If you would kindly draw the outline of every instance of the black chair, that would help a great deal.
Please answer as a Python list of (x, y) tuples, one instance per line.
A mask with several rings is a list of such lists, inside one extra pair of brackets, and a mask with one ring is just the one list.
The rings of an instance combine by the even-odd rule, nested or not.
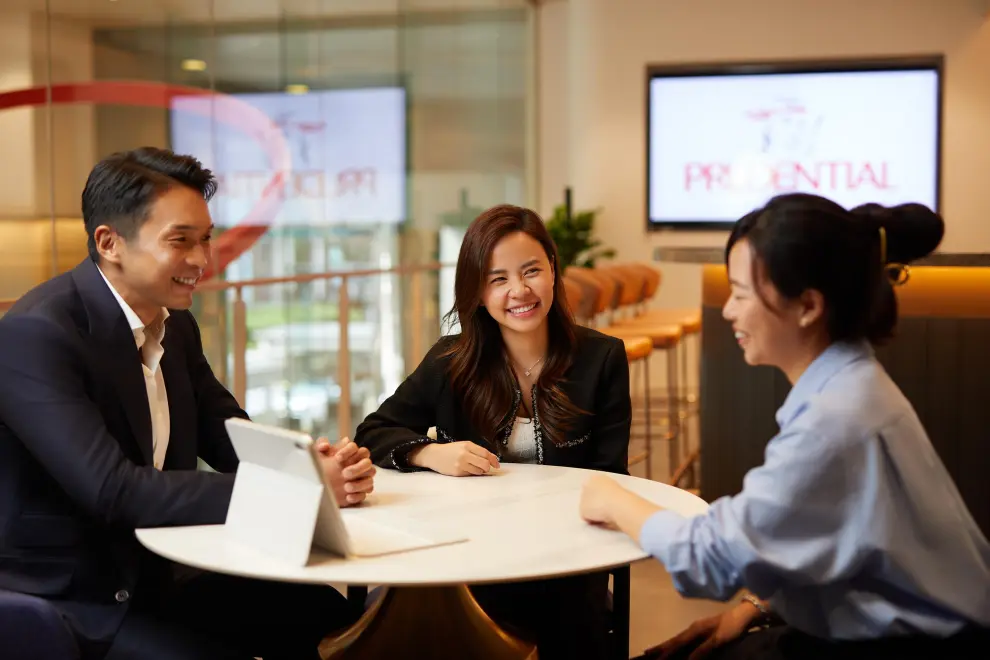
[(51, 603), (38, 597), (12, 592), (0, 590), (0, 647), (4, 660), (78, 660), (80, 654), (75, 638), (59, 612)]
[(609, 631), (610, 648), (613, 660), (628, 660), (630, 651), (630, 617), (631, 595), (631, 574), (629, 565), (610, 570), (613, 585), (609, 595), (609, 607), (611, 615), (611, 625)]

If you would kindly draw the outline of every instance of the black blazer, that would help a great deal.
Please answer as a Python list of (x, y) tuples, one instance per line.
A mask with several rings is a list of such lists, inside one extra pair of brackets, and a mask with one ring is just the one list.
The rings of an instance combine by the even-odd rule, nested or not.
[[(48, 598), (61, 608), (82, 646), (111, 640), (133, 597), (149, 582), (142, 566), (162, 565), (135, 540), (134, 528), (162, 526), (224, 523), (238, 462), (223, 423), (228, 417), (247, 417), (230, 393), (216, 380), (204, 356), (198, 326), (189, 311), (170, 311), (163, 342), (164, 354), (160, 363), (166, 388), (171, 425), (163, 472), (153, 468), (150, 412), (142, 367), (133, 334), (120, 307), (94, 263), (87, 259), (73, 270), (44, 283), (24, 295), (0, 321), (0, 588)], [(221, 473), (197, 472), (197, 455)]]
[[(537, 459), (540, 464), (586, 468), (626, 474), (631, 420), (629, 369), (622, 341), (579, 326), (576, 356), (561, 387), (573, 404), (590, 413), (577, 419), (561, 447), (542, 437), (538, 415), (534, 420), (537, 443)], [(356, 431), (355, 442), (368, 448), (375, 463), (380, 466), (405, 471), (413, 469), (405, 461), (406, 454), (417, 446), (434, 441), (426, 437), (429, 427), (436, 426), (438, 442), (471, 441), (488, 449), (500, 457), (520, 403), (521, 394), (517, 389), (513, 410), (505, 410), (506, 423), (493, 440), (481, 438), (468, 419), (447, 375), (449, 359), (441, 356), (454, 338), (445, 337), (435, 344), (418, 367), (379, 408), (365, 419)], [(534, 387), (534, 399), (539, 397), (539, 387)]]

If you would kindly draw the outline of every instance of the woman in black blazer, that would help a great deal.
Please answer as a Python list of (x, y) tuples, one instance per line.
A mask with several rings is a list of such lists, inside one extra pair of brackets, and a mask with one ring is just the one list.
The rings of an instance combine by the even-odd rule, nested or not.
[[(503, 204), (486, 211), (470, 225), (463, 240), (456, 269), (454, 310), (447, 316), (460, 322), (462, 333), (442, 338), (414, 371), (383, 404), (358, 427), (354, 441), (370, 450), (373, 462), (382, 467), (405, 471), (430, 469), (453, 477), (481, 475), (499, 467), (502, 461), (578, 467), (626, 474), (631, 415), (628, 366), (622, 341), (574, 324), (563, 294), (563, 284), (556, 271), (557, 251), (541, 219), (531, 210)], [(502, 626), (538, 643), (541, 658), (593, 658), (605, 655), (607, 574), (599, 574), (515, 584), (471, 588), (484, 610)], [(434, 438), (427, 434), (431, 426), (437, 430)]]

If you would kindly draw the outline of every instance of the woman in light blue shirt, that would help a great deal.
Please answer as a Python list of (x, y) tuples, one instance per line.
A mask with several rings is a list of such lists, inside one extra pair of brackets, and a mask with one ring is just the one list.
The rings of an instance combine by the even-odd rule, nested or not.
[[(936, 657), (963, 657), (963, 651), (947, 649), (977, 638), (986, 645), (990, 618), (990, 546), (973, 520), (912, 407), (875, 358), (872, 346), (891, 337), (898, 316), (891, 282), (908, 273), (905, 264), (932, 252), (945, 231), (941, 218), (919, 204), (886, 208), (871, 204), (848, 211), (824, 198), (803, 194), (782, 195), (736, 222), (725, 252), (732, 293), (723, 310), (749, 365), (770, 365), (782, 370), (794, 387), (776, 416), (780, 431), (767, 445), (764, 464), (747, 473), (740, 494), (716, 500), (705, 515), (687, 519), (642, 500), (605, 476), (592, 477), (582, 494), (581, 515), (590, 522), (620, 528), (666, 566), (678, 591), (685, 596), (726, 600), (747, 589), (743, 602), (720, 616), (700, 622), (647, 654), (667, 658), (673, 653), (724, 658), (908, 657), (928, 647)], [(743, 634), (771, 618), (782, 624)]]

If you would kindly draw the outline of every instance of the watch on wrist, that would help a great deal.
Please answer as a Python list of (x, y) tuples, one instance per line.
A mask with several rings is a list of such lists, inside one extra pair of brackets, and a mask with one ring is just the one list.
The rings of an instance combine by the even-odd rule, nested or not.
[(742, 597), (743, 601), (751, 604), (761, 613), (753, 622), (754, 626), (768, 627), (773, 619), (770, 611), (761, 601), (751, 594), (747, 594)]

